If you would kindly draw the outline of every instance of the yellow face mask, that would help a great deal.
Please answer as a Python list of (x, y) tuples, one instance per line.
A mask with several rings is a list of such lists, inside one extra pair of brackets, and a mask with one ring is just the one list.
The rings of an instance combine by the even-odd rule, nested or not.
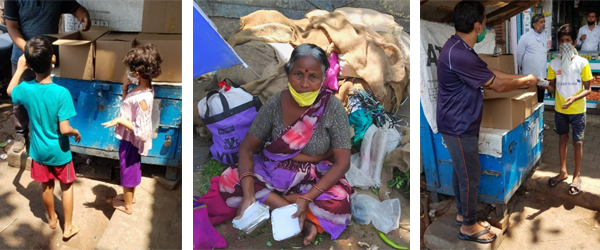
[(312, 92), (300, 93), (296, 92), (289, 82), (288, 83), (288, 87), (293, 98), (301, 107), (304, 107), (312, 105), (315, 101), (320, 91), (320, 89)]

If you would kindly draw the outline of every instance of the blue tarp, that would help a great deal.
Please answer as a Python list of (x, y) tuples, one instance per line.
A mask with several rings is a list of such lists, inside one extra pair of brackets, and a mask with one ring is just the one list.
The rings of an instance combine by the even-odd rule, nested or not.
[(238, 55), (234, 51), (231, 47), (218, 33), (215, 26), (195, 2), (194, 3), (193, 26), (193, 73), (194, 78), (216, 70), (241, 64), (245, 67), (248, 67)]

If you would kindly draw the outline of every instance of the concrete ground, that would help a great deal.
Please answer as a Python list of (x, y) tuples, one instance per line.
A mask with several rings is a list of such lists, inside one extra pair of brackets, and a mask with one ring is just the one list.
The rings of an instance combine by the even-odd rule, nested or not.
[[(163, 185), (166, 167), (142, 164), (142, 182), (136, 189), (136, 202), (133, 215), (127, 215), (114, 209), (110, 202), (112, 197), (123, 192), (118, 183), (118, 161), (109, 159), (74, 154), (73, 159), (77, 175), (74, 186), (73, 222), (81, 228), (79, 233), (66, 242), (62, 240), (62, 231), (64, 219), (62, 209), (60, 185), (55, 184), (55, 209), (59, 217), (60, 227), (54, 230), (50, 229), (45, 218), (45, 209), (41, 196), (41, 184), (32, 180), (30, 176), (30, 171), (8, 166), (7, 161), (0, 159), (0, 200), (0, 249), (182, 249), (182, 196), (180, 182), (172, 190)], [(13, 138), (14, 126), (12, 118), (12, 105), (7, 97), (0, 92), (0, 142)], [(1, 155), (7, 149), (0, 148)]]
[[(513, 196), (508, 204), (509, 220), (509, 225), (499, 244), (493, 246), (484, 244), (468, 244), (464, 249), (597, 249), (600, 242), (600, 197), (600, 136), (600, 115), (588, 113), (584, 141), (584, 154), (582, 164), (582, 193), (572, 197), (567, 191), (571, 182), (574, 165), (572, 144), (568, 145), (567, 167), (570, 177), (555, 188), (548, 187), (547, 182), (550, 177), (557, 175), (559, 171), (558, 142), (558, 137), (554, 131), (550, 129), (544, 131), (544, 150), (541, 163), (527, 179)], [(456, 213), (453, 197), (447, 197), (443, 202), (429, 204), (435, 208), (447, 208), (439, 210), (435, 221), (422, 234), (424, 238), (430, 237), (448, 239), (449, 244), (441, 246), (425, 241), (421, 248), (435, 249), (446, 248), (458, 244), (465, 244), (456, 238), (458, 227), (454, 226), (448, 233), (431, 234), (435, 227), (448, 228), (452, 220), (443, 221), (444, 216), (454, 217)], [(552, 107), (547, 107), (544, 116), (544, 122), (552, 128), (554, 113)], [(480, 205), (489, 210), (490, 206)]]
[(99, 181), (82, 177), (75, 179), (73, 223), (77, 224), (81, 229), (78, 234), (66, 242), (62, 240), (63, 217), (60, 188), (57, 183), (55, 189), (55, 209), (59, 217), (60, 227), (54, 230), (50, 229), (45, 218), (45, 208), (41, 198), (41, 184), (32, 180), (29, 171), (8, 166), (6, 161), (0, 161), (0, 183), (5, 184), (0, 186), (0, 249), (150, 249), (180, 249), (182, 232), (181, 227), (181, 185), (174, 190), (168, 190), (152, 178), (144, 177), (136, 192), (137, 202), (134, 206), (134, 214), (130, 216), (115, 210), (108, 201), (118, 193), (122, 193), (122, 188), (116, 184), (109, 181)]

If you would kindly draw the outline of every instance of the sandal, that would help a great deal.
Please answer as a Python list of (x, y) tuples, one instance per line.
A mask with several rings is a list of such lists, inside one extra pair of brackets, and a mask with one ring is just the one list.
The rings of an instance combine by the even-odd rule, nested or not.
[(458, 238), (462, 240), (472, 241), (480, 243), (489, 243), (493, 242), (496, 238), (498, 236), (494, 235), (491, 239), (481, 239), (477, 238), (479, 237), (488, 233), (489, 233), (490, 230), (489, 229), (485, 229), (481, 231), (472, 235), (468, 235), (464, 234), (459, 230), (458, 234)]
[[(581, 184), (582, 182), (580, 177), (578, 177), (579, 181), (579, 184), (570, 184), (569, 191), (570, 194), (574, 196), (575, 195), (579, 194), (581, 191)], [(574, 189), (575, 191), (572, 190)]]
[(555, 187), (560, 183), (566, 180), (568, 177), (565, 178), (560, 180), (557, 180), (556, 176), (551, 178), (548, 181), (548, 185), (551, 187)]
[[(458, 226), (462, 226), (462, 221), (456, 220), (455, 221), (455, 225)], [(491, 228), (491, 224), (490, 226), (489, 222), (487, 226), (485, 226), (486, 229), (490, 229)], [(485, 221), (483, 221), (479, 221), (476, 223), (478, 223), (482, 226), (484, 226), (480, 223)]]

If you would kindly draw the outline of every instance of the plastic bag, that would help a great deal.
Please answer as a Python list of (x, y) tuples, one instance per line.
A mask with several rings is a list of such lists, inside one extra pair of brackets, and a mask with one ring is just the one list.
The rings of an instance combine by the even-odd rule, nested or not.
[(381, 202), (370, 196), (365, 194), (356, 194), (352, 199), (352, 215), (357, 223), (365, 225), (372, 222), (376, 229), (386, 234), (393, 230), (399, 229), (399, 223), (401, 212), (401, 208), (399, 199), (389, 199)]
[(386, 148), (386, 154), (384, 157), (384, 158), (388, 156), (387, 155), (396, 148), (399, 147), (401, 141), (403, 137), (403, 135), (397, 130), (393, 128), (388, 130), (388, 138)]
[(363, 139), (360, 153), (354, 154), (351, 157), (351, 165), (349, 170), (345, 175), (351, 186), (366, 189), (370, 187), (381, 187), (381, 173), (385, 156), (387, 152), (388, 132), (387, 126), (380, 128), (374, 125), (371, 125), (365, 134)]
[[(228, 87), (224, 85), (217, 91), (224, 96), (228, 104), (230, 109), (233, 109), (249, 102), (252, 102), (254, 97), (243, 89), (234, 87), (226, 88)], [(211, 117), (223, 113), (224, 109), (222, 104), (222, 100), (218, 94), (216, 94), (209, 97), (208, 99), (205, 97), (200, 100), (197, 105), (198, 111), (201, 119)], [(209, 112), (207, 117), (205, 117), (207, 107)]]

